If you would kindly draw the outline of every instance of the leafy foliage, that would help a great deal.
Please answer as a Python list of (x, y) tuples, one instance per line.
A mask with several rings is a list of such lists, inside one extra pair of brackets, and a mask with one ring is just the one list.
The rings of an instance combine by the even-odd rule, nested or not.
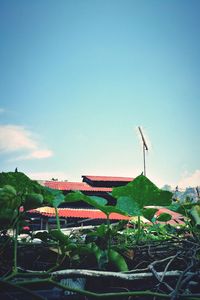
[(195, 203), (191, 203), (187, 202), (183, 203), (178, 202), (171, 204), (168, 208), (171, 210), (179, 213), (191, 220), (191, 223), (195, 225), (196, 227), (200, 228), (200, 204), (199, 202)]
[(56, 208), (62, 203), (63, 203), (65, 198), (62, 192), (61, 191), (48, 188), (46, 188), (46, 197), (44, 203), (44, 204), (48, 204), (46, 205)]
[(33, 193), (29, 194), (25, 196), (25, 200), (23, 205), (25, 210), (28, 210), (36, 208), (41, 207), (43, 203), (43, 196), (40, 194)]
[(15, 188), (15, 189), (17, 193), (18, 194), (37, 193), (45, 193), (45, 188), (40, 185), (37, 181), (32, 180), (22, 172), (3, 172), (1, 173), (0, 174), (0, 187), (2, 187), (6, 185), (10, 185)]
[(101, 197), (93, 196), (90, 197), (80, 192), (74, 192), (67, 194), (65, 197), (65, 202), (72, 202), (81, 201), (81, 200), (98, 209), (105, 213), (108, 217), (113, 212), (125, 215), (127, 215), (127, 213), (119, 208), (118, 207), (106, 205), (107, 201), (107, 200)]
[[(129, 183), (125, 186), (119, 187), (114, 188), (112, 192), (113, 196), (118, 199), (117, 203), (117, 207), (124, 211), (128, 211), (131, 216), (138, 215), (138, 216), (143, 214), (142, 209), (146, 206), (152, 206), (150, 205), (159, 206), (166, 206), (171, 204), (172, 193), (168, 191), (164, 191), (160, 189), (155, 185), (146, 177), (143, 175), (136, 177), (133, 181)], [(124, 202), (122, 197), (126, 197)]]

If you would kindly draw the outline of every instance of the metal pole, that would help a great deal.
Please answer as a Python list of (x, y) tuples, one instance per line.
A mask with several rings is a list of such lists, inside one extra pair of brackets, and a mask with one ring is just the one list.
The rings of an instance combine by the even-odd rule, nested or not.
[(143, 153), (144, 167), (144, 176), (146, 176), (146, 168), (145, 155), (145, 146), (143, 142)]
[(148, 151), (148, 148), (144, 137), (142, 131), (140, 127), (138, 127), (139, 131), (140, 132), (143, 144), (143, 153), (144, 167), (144, 176), (146, 176), (146, 169), (145, 154), (145, 150)]

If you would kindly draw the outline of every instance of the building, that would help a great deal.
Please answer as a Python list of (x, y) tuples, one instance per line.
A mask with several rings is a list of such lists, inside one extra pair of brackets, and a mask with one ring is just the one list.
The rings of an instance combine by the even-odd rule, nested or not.
[[(61, 190), (65, 194), (75, 191), (80, 191), (86, 195), (91, 196), (98, 196), (107, 199), (109, 205), (115, 205), (115, 199), (111, 196), (112, 188), (125, 185), (135, 179), (134, 178), (128, 177), (95, 176), (89, 175), (82, 175), (82, 182), (54, 181), (56, 180), (48, 181), (44, 181), (44, 186), (54, 189)], [(104, 222), (107, 216), (102, 212), (90, 206), (86, 203), (82, 201), (77, 202), (69, 203), (64, 203), (59, 206), (58, 210), (59, 216), (61, 220), (61, 224), (63, 227), (70, 226), (78, 226), (83, 223), (87, 225), (92, 224), (98, 224)], [(55, 209), (51, 207), (42, 207), (31, 211), (32, 217), (36, 219), (36, 223), (39, 228), (36, 229), (45, 229), (48, 225), (52, 226), (56, 226), (55, 217)], [(158, 214), (164, 212), (172, 214), (172, 220), (169, 221), (169, 223), (176, 225), (182, 224), (182, 216), (179, 214), (170, 211), (164, 208), (159, 208)], [(121, 220), (129, 220), (130, 217), (125, 216), (115, 213), (110, 213), (110, 221), (115, 222)], [(41, 220), (38, 225), (38, 219), (42, 219)]]
[[(83, 175), (82, 178), (82, 182), (78, 182), (56, 181), (46, 181), (44, 182), (44, 186), (54, 189), (61, 190), (65, 194), (66, 194), (73, 191), (80, 191), (86, 195), (91, 196), (98, 196), (107, 199), (109, 205), (115, 205), (115, 199), (111, 196), (112, 188), (125, 185), (133, 180), (133, 178), (127, 177), (122, 177), (100, 176), (93, 176)], [(62, 207), (79, 208), (84, 208), (89, 207), (89, 205), (80, 201), (80, 202), (64, 204), (60, 206)]]

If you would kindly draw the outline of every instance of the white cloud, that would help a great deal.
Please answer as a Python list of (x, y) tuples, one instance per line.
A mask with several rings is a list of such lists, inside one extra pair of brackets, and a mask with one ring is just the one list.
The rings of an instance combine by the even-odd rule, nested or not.
[(22, 160), (37, 159), (41, 159), (51, 157), (53, 154), (54, 153), (50, 150), (37, 150), (32, 152), (27, 155), (23, 155), (19, 156), (14, 159), (11, 159), (15, 161), (18, 160)]
[(22, 126), (8, 125), (1, 125), (0, 128), (0, 152), (10, 152), (20, 150), (29, 149), (29, 150), (33, 149), (37, 149), (37, 144), (31, 137), (31, 132), (27, 130), (23, 127)]
[(191, 174), (185, 173), (182, 177), (178, 184), (178, 185), (180, 188), (193, 187), (200, 186), (200, 170), (196, 169), (198, 170), (196, 170)]
[[(30, 159), (38, 159), (45, 158), (49, 157), (53, 155), (52, 151), (48, 149), (41, 149), (39, 142), (33, 133), (22, 126), (10, 125), (0, 125), (0, 153), (11, 153), (16, 152), (23, 151), (23, 155), (17, 157), (15, 160)], [(24, 151), (26, 152), (24, 155)]]
[(50, 157), (54, 154), (53, 153), (51, 150), (45, 149), (47, 150), (38, 150), (34, 151), (30, 154), (30, 158), (34, 158), (39, 159)]

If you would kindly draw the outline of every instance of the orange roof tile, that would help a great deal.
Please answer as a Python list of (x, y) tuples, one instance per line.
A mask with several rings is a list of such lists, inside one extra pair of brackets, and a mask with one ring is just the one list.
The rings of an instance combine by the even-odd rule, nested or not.
[[(98, 219), (106, 219), (106, 213), (105, 215), (102, 211), (94, 209), (80, 209), (64, 208), (60, 208), (59, 207), (58, 212), (59, 217), (61, 217), (68, 218), (66, 217), (79, 218)], [(34, 209), (29, 212), (33, 212), (38, 213), (42, 215), (55, 217), (55, 208), (49, 207), (43, 207), (35, 209)], [(110, 219), (115, 220), (124, 220), (122, 219), (129, 220), (130, 218), (131, 217), (124, 216), (117, 213), (111, 213), (110, 215)]]
[[(67, 208), (58, 208), (58, 213), (59, 217), (67, 218), (70, 217), (74, 218), (93, 219), (105, 219), (107, 218), (105, 214), (101, 211), (96, 209), (85, 209), (79, 208), (81, 209)], [(159, 208), (158, 213), (157, 211), (156, 215), (160, 215), (162, 213), (168, 213), (172, 215), (172, 219), (166, 223), (173, 225), (179, 225), (184, 224), (183, 217), (180, 213), (173, 212), (165, 208)], [(43, 207), (35, 209), (28, 211), (31, 212), (38, 213), (42, 215), (51, 217), (55, 217), (55, 208), (51, 207)], [(113, 220), (131, 220), (131, 217), (122, 215), (117, 213), (111, 213), (110, 215), (110, 219)]]
[(59, 190), (68, 191), (86, 191), (103, 192), (111, 192), (112, 190), (112, 188), (104, 187), (92, 187), (86, 183), (82, 182), (71, 182), (53, 181), (46, 181), (45, 180), (44, 185), (50, 188)]

